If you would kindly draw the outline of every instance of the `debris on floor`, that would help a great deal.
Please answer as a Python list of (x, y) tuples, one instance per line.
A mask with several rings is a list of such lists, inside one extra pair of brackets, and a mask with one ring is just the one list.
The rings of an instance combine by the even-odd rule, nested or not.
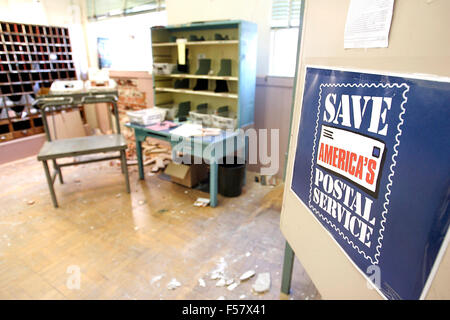
[(36, 203), (35, 202), (34, 200), (28, 200), (27, 203), (28, 205), (32, 205)]
[(173, 290), (181, 286), (181, 283), (180, 282), (175, 279), (177, 278), (173, 278), (167, 285), (167, 287), (169, 290)]
[(277, 185), (277, 181), (276, 176), (272, 175), (255, 175), (255, 182), (258, 182), (262, 185), (276, 186)]
[(249, 279), (254, 276), (256, 272), (253, 270), (249, 270), (247, 271), (240, 276), (240, 280), (243, 281), (247, 280), (248, 279)]
[(162, 279), (165, 275), (166, 274), (160, 274), (162, 275), (158, 275), (152, 278), (150, 282), (150, 284), (155, 284), (153, 283), (157, 282)]
[(202, 287), (206, 287), (206, 285), (205, 281), (201, 278), (199, 278), (198, 281), (199, 286)]
[(231, 284), (226, 288), (230, 291), (233, 291), (238, 285), (238, 283), (236, 282)]
[(225, 283), (225, 279), (222, 278), (218, 280), (216, 284), (217, 287), (221, 287), (225, 286), (226, 282)]
[(225, 300), (225, 297), (223, 296), (221, 296), (216, 299), (218, 300)]
[(239, 296), (239, 299), (244, 299), (247, 297), (245, 296), (247, 295), (243, 294)]
[(269, 290), (270, 288), (271, 281), (269, 272), (265, 272), (263, 273), (259, 273), (255, 282), (252, 287), (252, 290), (256, 293), (263, 293)]
[[(225, 270), (226, 269), (228, 265), (224, 258), (222, 256), (219, 261), (220, 262), (216, 264), (216, 270), (215, 268), (212, 272), (211, 270), (211, 280), (223, 279), (224, 278)], [(224, 280), (225, 282), (225, 279)]]
[(206, 198), (196, 198), (198, 199), (194, 202), (194, 206), (199, 207), (205, 207), (209, 205), (210, 201), (210, 199)]

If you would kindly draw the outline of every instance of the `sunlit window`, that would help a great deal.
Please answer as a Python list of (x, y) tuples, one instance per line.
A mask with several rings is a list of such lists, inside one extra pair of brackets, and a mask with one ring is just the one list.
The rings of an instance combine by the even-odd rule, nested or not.
[(295, 75), (295, 71), (297, 52), (297, 45), (300, 21), (301, 5), (301, 0), (272, 0), (272, 7), (271, 32), (271, 43), (270, 56), (269, 75), (276, 76), (292, 77)]

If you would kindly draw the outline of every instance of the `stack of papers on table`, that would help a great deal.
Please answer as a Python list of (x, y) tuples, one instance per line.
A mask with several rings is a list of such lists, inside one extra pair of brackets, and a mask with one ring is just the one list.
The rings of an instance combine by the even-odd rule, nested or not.
[(171, 131), (171, 134), (183, 137), (202, 136), (213, 136), (220, 135), (221, 131), (220, 129), (216, 128), (202, 128), (202, 124), (193, 124), (187, 123), (182, 125)]

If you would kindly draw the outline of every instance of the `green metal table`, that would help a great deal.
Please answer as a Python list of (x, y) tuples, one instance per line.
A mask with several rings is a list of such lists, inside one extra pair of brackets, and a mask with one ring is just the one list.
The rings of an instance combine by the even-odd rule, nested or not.
[[(54, 189), (54, 181), (58, 175), (60, 183), (63, 184), (63, 179), (61, 171), (62, 167), (101, 161), (116, 159), (120, 159), (122, 172), (125, 176), (125, 180), (127, 192), (130, 193), (130, 190), (125, 152), (127, 148), (126, 140), (120, 132), (120, 125), (118, 116), (117, 101), (118, 91), (115, 89), (98, 91), (83, 89), (83, 90), (71, 93), (53, 94), (42, 96), (35, 100), (34, 106), (40, 109), (42, 119), (47, 140), (44, 144), (39, 153), (37, 159), (42, 162), (54, 207), (57, 208), (58, 204)], [(47, 111), (52, 112), (62, 110), (68, 107), (72, 107), (92, 103), (108, 103), (113, 106), (115, 118), (116, 133), (102, 136), (91, 136), (54, 140), (51, 137), (47, 121)], [(101, 153), (108, 153), (111, 152), (119, 152), (120, 155), (109, 156), (100, 158), (64, 163), (57, 163), (56, 159), (83, 155)], [(55, 172), (51, 175), (47, 161), (53, 161)], [(109, 120), (112, 128), (112, 121), (110, 116)]]
[(246, 140), (241, 130), (231, 131), (221, 131), (221, 134), (216, 136), (192, 137), (182, 137), (171, 133), (172, 129), (158, 131), (152, 130), (142, 125), (127, 122), (126, 126), (134, 130), (136, 145), (136, 149), (139, 172), (139, 179), (144, 180), (144, 167), (142, 153), (142, 142), (149, 137), (169, 142), (172, 147), (172, 158), (176, 160), (178, 152), (191, 156), (203, 159), (206, 163), (210, 165), (210, 178), (209, 182), (210, 194), (210, 207), (217, 207), (218, 179), (218, 165), (223, 162), (224, 157), (234, 156), (236, 152), (246, 161), (247, 147)]

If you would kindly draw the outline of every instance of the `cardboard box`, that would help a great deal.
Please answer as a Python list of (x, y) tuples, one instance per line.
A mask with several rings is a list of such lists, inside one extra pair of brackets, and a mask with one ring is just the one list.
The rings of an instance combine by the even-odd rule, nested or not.
[(184, 186), (191, 188), (208, 177), (207, 166), (206, 164), (195, 164), (187, 165), (170, 162), (164, 172), (171, 177), (171, 181)]

